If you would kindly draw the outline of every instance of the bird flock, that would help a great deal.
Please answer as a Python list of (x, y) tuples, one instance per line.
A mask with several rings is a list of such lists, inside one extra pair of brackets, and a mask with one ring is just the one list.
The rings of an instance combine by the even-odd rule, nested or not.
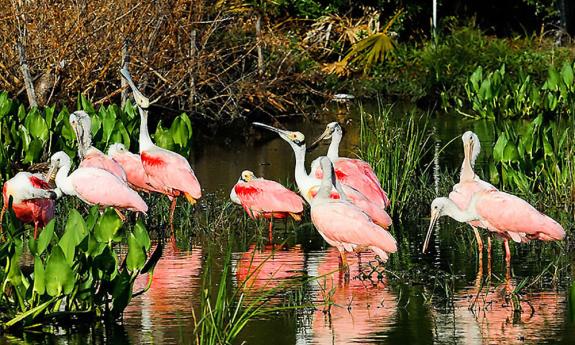
[[(50, 169), (46, 175), (21, 172), (4, 183), (2, 194), (4, 203), (0, 216), (2, 220), (11, 198), (13, 212), (23, 223), (34, 223), (34, 235), (54, 217), (55, 200), (65, 195), (74, 196), (88, 204), (114, 208), (121, 219), (125, 221), (124, 210), (146, 214), (149, 208), (138, 192), (165, 194), (171, 200), (169, 220), (173, 236), (173, 218), (178, 196), (183, 196), (192, 204), (201, 197), (200, 185), (187, 159), (176, 153), (156, 146), (150, 138), (147, 124), (149, 101), (136, 87), (127, 70), (121, 72), (131, 88), (140, 116), (139, 154), (130, 153), (121, 143), (112, 144), (106, 154), (91, 145), (91, 118), (83, 111), (76, 111), (68, 118), (77, 138), (79, 163), (78, 168), (71, 172), (72, 160), (64, 151), (57, 152), (50, 159)], [(269, 236), (271, 241), (273, 220), (290, 217), (297, 221), (301, 220), (305, 204), (309, 204), (311, 219), (316, 229), (328, 244), (337, 248), (340, 254), (340, 268), (349, 274), (345, 252), (373, 251), (384, 262), (398, 250), (396, 241), (389, 231), (392, 221), (386, 210), (390, 202), (371, 166), (362, 160), (340, 157), (338, 150), (343, 134), (342, 129), (336, 121), (328, 124), (324, 132), (311, 146), (323, 140), (332, 139), (326, 156), (313, 160), (309, 175), (306, 169), (306, 141), (303, 133), (279, 129), (262, 123), (254, 122), (254, 126), (274, 132), (292, 147), (295, 157), (295, 179), (299, 195), (279, 183), (255, 176), (253, 172), (245, 170), (231, 190), (230, 199), (243, 207), (250, 218), (269, 218)], [(431, 204), (431, 220), (423, 246), (423, 253), (427, 250), (435, 224), (441, 216), (448, 216), (459, 222), (466, 222), (474, 229), (480, 253), (484, 247), (478, 228), (485, 229), (503, 239), (506, 251), (506, 262), (510, 262), (509, 240), (519, 243), (535, 239), (546, 241), (563, 240), (566, 232), (556, 221), (538, 211), (522, 199), (501, 191), (478, 177), (473, 170), (475, 161), (480, 151), (480, 140), (472, 131), (462, 135), (464, 156), (459, 180), (448, 197), (436, 198)], [(491, 239), (489, 235), (488, 246), (490, 251)], [(55, 189), (50, 183), (55, 180)]]

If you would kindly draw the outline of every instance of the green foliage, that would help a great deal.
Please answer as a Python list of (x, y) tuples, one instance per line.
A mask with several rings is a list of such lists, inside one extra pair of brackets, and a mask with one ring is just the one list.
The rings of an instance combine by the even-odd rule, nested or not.
[[(57, 113), (54, 106), (45, 108), (41, 110), (36, 108), (26, 111), (24, 106), (9, 98), (6, 92), (1, 92), (0, 97), (0, 162), (21, 162), (25, 164), (35, 163), (49, 158), (50, 153), (63, 150), (74, 158), (77, 152), (74, 132), (69, 124), (69, 111), (65, 106)], [(122, 143), (128, 148), (137, 149), (140, 119), (138, 112), (131, 103), (127, 103), (123, 110), (116, 105), (102, 106), (96, 110), (92, 104), (82, 94), (78, 98), (78, 109), (84, 110), (91, 116), (92, 124), (91, 130), (93, 145), (104, 151), (110, 145), (114, 143)], [(155, 138), (159, 146), (175, 150), (185, 155), (189, 154), (191, 147), (192, 126), (190, 118), (183, 113), (174, 118), (169, 128), (163, 128), (161, 122), (157, 125)], [(11, 168), (9, 164), (0, 164), (0, 173), (5, 176), (11, 174)]]
[[(64, 317), (71, 320), (80, 315), (88, 315), (95, 317), (115, 318), (119, 316), (132, 298), (133, 283), (145, 265), (151, 272), (160, 256), (155, 253), (149, 256), (150, 240), (147, 232), (140, 221), (130, 230), (124, 228), (113, 210), (108, 210), (100, 217), (95, 206), (86, 220), (74, 209), (69, 212), (64, 231), (60, 238), (55, 234), (55, 220), (51, 221), (40, 234), (37, 240), (29, 239), (28, 243), (33, 260), (33, 274), (23, 272), (20, 268), (25, 232), (20, 228), (16, 228), (11, 221), (5, 227), (8, 240), (0, 245), (0, 261), (5, 269), (0, 272), (0, 278), (5, 292), (2, 297), (10, 312), (4, 315), (5, 319), (4, 328), (23, 327)], [(120, 246), (127, 249), (125, 265), (118, 256), (117, 250)], [(160, 244), (156, 250), (161, 250)]]
[(423, 158), (430, 149), (426, 147), (431, 137), (427, 130), (427, 123), (420, 125), (415, 115), (408, 115), (404, 120), (404, 126), (393, 126), (390, 119), (391, 108), (380, 110), (379, 114), (373, 116), (366, 114), (362, 108), (361, 111), (360, 156), (371, 165), (379, 180), (383, 182), (382, 186), (387, 193), (391, 203), (389, 210), (393, 216), (401, 217), (404, 211), (411, 207), (417, 195), (417, 185), (425, 182), (421, 177)]
[(545, 82), (539, 84), (528, 74), (520, 72), (514, 75), (507, 71), (505, 64), (493, 72), (485, 73), (481, 66), (474, 71), (465, 87), (468, 102), (473, 110), (477, 113), (478, 117), (495, 118), (504, 117), (508, 118), (517, 117), (532, 117), (541, 114), (552, 116), (563, 113), (573, 115), (575, 100), (575, 88), (573, 66), (570, 62), (565, 62), (560, 70), (550, 65), (548, 72), (548, 76)]

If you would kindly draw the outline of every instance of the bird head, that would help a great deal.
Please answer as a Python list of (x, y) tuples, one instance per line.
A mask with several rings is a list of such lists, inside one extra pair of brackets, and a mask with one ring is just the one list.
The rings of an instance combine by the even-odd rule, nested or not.
[(241, 173), (240, 180), (244, 182), (249, 182), (256, 178), (253, 172), (248, 170), (245, 170)]
[(84, 157), (86, 152), (91, 145), (91, 120), (89, 115), (85, 111), (79, 110), (70, 114), (69, 118), (69, 122), (71, 126), (75, 133), (78, 144), (78, 151), (81, 159)]
[(473, 167), (476, 159), (480, 152), (481, 147), (480, 146), (480, 141), (478, 137), (473, 131), (467, 131), (462, 135), (462, 139), (464, 147), (464, 152), (465, 156), (469, 158), (472, 168)]
[(125, 78), (129, 85), (132, 90), (133, 96), (135, 101), (139, 108), (143, 110), (147, 110), (151, 104), (148, 98), (143, 95), (138, 89), (132, 79), (130, 74), (128, 70), (124, 68), (123, 67), (120, 71), (120, 72), (124, 78)]
[(338, 122), (332, 122), (328, 124), (327, 124), (326, 128), (322, 134), (310, 145), (310, 149), (316, 146), (317, 144), (323, 140), (331, 139), (333, 137), (340, 138), (343, 136), (343, 132), (342, 128), (339, 124)]
[(440, 217), (445, 215), (445, 209), (447, 205), (451, 202), (448, 198), (442, 197), (434, 199), (431, 205), (431, 217), (430, 224), (428, 229), (423, 247), (423, 253), (425, 253), (429, 244), (430, 238), (434, 228), (437, 221)]
[(108, 149), (108, 156), (113, 157), (117, 155), (122, 154), (128, 152), (124, 145), (121, 143), (117, 143), (110, 145), (110, 147)]
[(263, 128), (267, 129), (276, 133), (284, 140), (290, 144), (294, 150), (298, 151), (297, 150), (302, 148), (305, 149), (305, 136), (300, 132), (295, 132), (291, 131), (283, 130), (267, 125), (258, 122), (254, 122), (253, 125)]
[(71, 161), (69, 156), (63, 151), (59, 151), (54, 154), (50, 159), (50, 168), (48, 172), (48, 176), (51, 177), (55, 175), (58, 171), (61, 168), (67, 166), (69, 167), (71, 165)]

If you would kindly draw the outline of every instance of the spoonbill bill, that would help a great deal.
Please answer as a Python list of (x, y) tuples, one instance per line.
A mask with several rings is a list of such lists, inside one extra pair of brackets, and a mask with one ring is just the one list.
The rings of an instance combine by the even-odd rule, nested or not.
[(159, 147), (154, 144), (150, 137), (147, 124), (148, 114), (149, 100), (138, 90), (129, 73), (126, 69), (122, 69), (121, 73), (128, 83), (133, 93), (134, 98), (137, 104), (141, 120), (140, 126), (139, 143), (139, 150), (142, 163), (145, 171), (153, 188), (160, 192), (168, 196), (171, 201), (170, 212), (170, 225), (173, 235), (173, 218), (177, 200), (177, 197), (183, 194), (188, 201), (193, 205), (201, 196), (201, 187), (187, 159), (176, 153)]
[[(432, 231), (438, 219), (442, 216), (448, 216), (459, 222), (475, 222), (480, 227), (496, 233), (506, 239), (511, 239), (518, 243), (536, 239), (546, 241), (562, 240), (566, 237), (563, 227), (551, 218), (541, 213), (525, 201), (518, 197), (507, 193), (495, 190), (482, 190), (474, 193), (466, 209), (460, 209), (453, 200), (443, 197), (434, 199), (431, 205), (431, 219), (423, 247), (423, 253), (427, 250)], [(506, 261), (509, 267), (511, 257), (508, 241), (505, 241)]]
[(56, 185), (63, 194), (75, 196), (90, 205), (97, 205), (103, 207), (113, 207), (124, 222), (125, 216), (121, 213), (120, 209), (125, 209), (137, 212), (147, 213), (148, 207), (142, 198), (124, 182), (115, 175), (108, 171), (103, 169), (91, 167), (80, 167), (70, 174), (71, 164), (70, 158), (65, 152), (61, 151), (54, 154), (51, 158), (49, 177), (56, 171)]
[[(305, 136), (301, 133), (282, 130), (277, 128), (260, 123), (254, 121), (255, 126), (261, 127), (277, 133), (282, 139), (289, 143), (293, 150), (296, 158), (295, 169), (295, 179), (301, 196), (310, 204), (312, 200), (315, 196), (321, 184), (321, 180), (313, 176), (308, 175), (305, 168), (305, 161), (306, 149)], [(333, 189), (330, 198), (340, 198), (340, 194), (344, 194), (350, 202), (354, 204), (367, 214), (377, 224), (386, 229), (392, 224), (392, 220), (385, 210), (355, 189), (346, 185), (342, 185), (336, 180), (335, 188)], [(341, 189), (342, 193), (338, 192), (337, 189)]]
[(91, 120), (89, 115), (84, 111), (80, 110), (70, 114), (69, 119), (70, 124), (75, 132), (78, 144), (78, 151), (81, 161), (79, 167), (91, 167), (103, 169), (108, 171), (115, 175), (126, 183), (127, 179), (126, 173), (122, 167), (115, 161), (96, 148), (92, 146), (91, 139)]
[(144, 167), (140, 155), (132, 153), (126, 149), (124, 145), (120, 143), (111, 144), (108, 150), (108, 155), (123, 168), (126, 174), (128, 183), (134, 190), (149, 192), (158, 192), (158, 190), (154, 189), (150, 180), (144, 169)]
[[(381, 184), (371, 166), (365, 161), (358, 159), (339, 157), (339, 146), (343, 136), (343, 131), (338, 122), (331, 122), (326, 127), (325, 132), (312, 143), (311, 148), (322, 140), (331, 138), (331, 142), (329, 146), (327, 155), (333, 163), (336, 176), (341, 183), (355, 189), (384, 209), (388, 207), (390, 203), (386, 192), (382, 189)], [(322, 179), (322, 171), (319, 165), (319, 158), (312, 162), (311, 167), (312, 174), (316, 177)]]
[(2, 222), (4, 214), (9, 204), (9, 198), (13, 197), (12, 208), (17, 218), (25, 223), (34, 223), (34, 240), (37, 236), (39, 227), (44, 227), (54, 216), (56, 194), (41, 174), (32, 174), (28, 172), (18, 172), (15, 176), (4, 183), (2, 191), (3, 201), (3, 206), (0, 215), (0, 232), (2, 228)]
[[(473, 169), (476, 159), (480, 152), (480, 141), (476, 134), (470, 131), (466, 131), (462, 137), (464, 152), (464, 158), (460, 174), (460, 180), (458, 184), (454, 185), (453, 190), (449, 195), (449, 198), (454, 201), (457, 206), (461, 209), (466, 209), (474, 193), (481, 191), (497, 191), (496, 187), (482, 180), (475, 174)], [(479, 253), (482, 253), (483, 247), (483, 243), (477, 227), (479, 226), (479, 221), (473, 221), (469, 223), (473, 230), (476, 238)], [(490, 239), (488, 251), (490, 255)]]
[(349, 274), (345, 251), (360, 251), (369, 249), (379, 256), (382, 261), (387, 261), (388, 254), (397, 252), (397, 243), (391, 234), (377, 225), (360, 209), (344, 199), (331, 199), (330, 194), (336, 180), (332, 164), (329, 158), (323, 156), (320, 161), (320, 166), (324, 172), (320, 188), (311, 203), (311, 218), (314, 225), (326, 242), (339, 250), (343, 269)]
[(230, 199), (234, 202), (240, 204), (252, 219), (261, 218), (270, 218), (269, 231), (269, 239), (272, 239), (273, 218), (285, 218), (291, 216), (295, 221), (300, 221), (304, 206), (304, 200), (298, 195), (277, 182), (255, 177), (253, 172), (246, 170), (242, 172), (238, 181), (234, 186), (230, 194)]

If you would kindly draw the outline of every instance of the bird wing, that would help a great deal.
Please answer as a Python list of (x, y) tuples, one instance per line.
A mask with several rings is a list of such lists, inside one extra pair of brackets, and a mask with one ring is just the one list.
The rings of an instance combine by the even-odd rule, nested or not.
[(156, 148), (141, 153), (141, 158), (144, 168), (152, 185), (157, 188), (161, 187), (169, 193), (173, 190), (181, 191), (188, 194), (195, 199), (201, 198), (201, 190), (200, 185), (188, 161), (183, 157), (176, 153), (156, 147)]
[(128, 152), (122, 152), (124, 153), (119, 153), (113, 156), (113, 160), (115, 161), (122, 167), (126, 174), (128, 183), (129, 183), (136, 188), (143, 190), (150, 191), (157, 191), (150, 185), (148, 177), (145, 172), (141, 159), (139, 155)]
[(282, 185), (274, 181), (259, 179), (246, 182), (238, 182), (234, 188), (235, 192), (241, 203), (250, 209), (257, 211), (268, 212), (282, 212), (299, 213), (303, 212), (304, 202), (302, 198), (292, 191), (286, 188)]
[(127, 178), (126, 173), (120, 164), (98, 150), (89, 150), (90, 153), (84, 157), (79, 166), (80, 167), (86, 167), (99, 168), (108, 171), (118, 177), (121, 181), (127, 182)]
[(551, 218), (540, 212), (524, 200), (508, 193), (497, 191), (484, 191), (479, 194), (475, 203), (475, 209), (478, 215), (496, 229), (501, 232), (508, 231), (506, 232), (524, 233), (532, 237), (549, 240), (562, 240), (565, 236), (565, 232), (562, 226)]
[(69, 178), (77, 196), (84, 201), (90, 204), (95, 204), (103, 206), (109, 206), (133, 210), (143, 212), (147, 212), (148, 207), (142, 198), (134, 191), (113, 174), (103, 169), (87, 167), (89, 168), (79, 168), (72, 173)]
[(395, 240), (391, 234), (374, 223), (370, 221), (370, 218), (358, 208), (346, 202), (336, 201), (333, 200), (319, 204), (312, 204), (311, 215), (312, 221), (316, 227), (328, 242), (335, 242), (345, 244), (351, 244), (362, 247), (376, 247), (388, 253), (393, 253), (397, 251), (397, 245)]

